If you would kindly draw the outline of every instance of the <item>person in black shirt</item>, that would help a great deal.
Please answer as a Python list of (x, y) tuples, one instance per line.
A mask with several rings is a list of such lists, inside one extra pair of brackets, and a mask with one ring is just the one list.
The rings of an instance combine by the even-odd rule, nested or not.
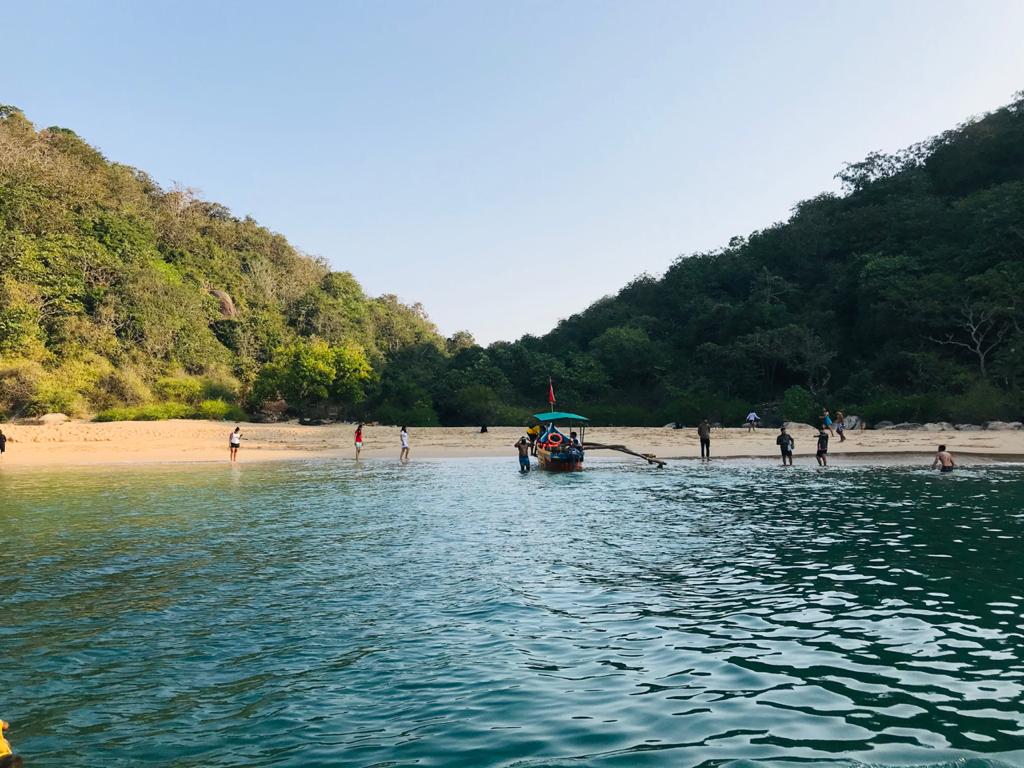
[(817, 437), (817, 441), (816, 460), (820, 466), (827, 466), (827, 456), (829, 437), (823, 424)]
[(793, 459), (793, 452), (795, 445), (794, 439), (787, 431), (785, 427), (782, 427), (776, 441), (781, 451), (782, 465), (785, 466), (788, 464), (792, 467)]
[(0, 429), (0, 459), (5, 452), (7, 439), (6, 435)]
[(710, 443), (711, 427), (708, 419), (704, 419), (697, 427), (697, 432), (700, 444), (701, 457), (702, 461), (710, 461)]

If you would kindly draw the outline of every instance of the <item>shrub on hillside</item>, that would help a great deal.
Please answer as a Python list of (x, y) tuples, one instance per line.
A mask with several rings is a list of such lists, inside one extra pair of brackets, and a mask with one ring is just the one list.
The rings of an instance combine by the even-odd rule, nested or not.
[(0, 366), (0, 411), (11, 416), (25, 415), (30, 403), (34, 400), (41, 383), (46, 377), (46, 373), (41, 364), (33, 361), (14, 361)]
[(130, 406), (140, 405), (152, 399), (152, 392), (138, 373), (131, 369), (124, 368), (113, 370), (99, 378), (89, 397), (94, 406), (101, 410), (108, 409), (119, 405)]
[(244, 420), (246, 415), (244, 411), (236, 405), (227, 402), (221, 399), (209, 399), (201, 402), (195, 415), (199, 418), (211, 420), (226, 420), (239, 421)]
[(198, 377), (184, 376), (164, 377), (157, 380), (152, 388), (160, 399), (174, 402), (195, 404), (201, 400), (203, 395), (203, 383)]
[(152, 403), (140, 406), (111, 408), (101, 412), (95, 416), (95, 421), (103, 422), (120, 421), (150, 421), (191, 418), (194, 414), (196, 409), (188, 405), (180, 403)]

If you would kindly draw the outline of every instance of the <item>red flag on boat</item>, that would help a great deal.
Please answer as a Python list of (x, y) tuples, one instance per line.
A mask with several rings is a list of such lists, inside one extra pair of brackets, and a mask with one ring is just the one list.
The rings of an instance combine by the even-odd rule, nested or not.
[(551, 379), (549, 378), (549, 392), (548, 397), (549, 405), (553, 407), (556, 401), (556, 400)]

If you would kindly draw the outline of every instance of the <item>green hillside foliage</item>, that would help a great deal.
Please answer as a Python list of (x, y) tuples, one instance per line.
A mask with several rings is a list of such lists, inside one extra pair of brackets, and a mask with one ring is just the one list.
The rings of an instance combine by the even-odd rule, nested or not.
[(1021, 418), (1024, 392), (1024, 99), (894, 155), (874, 154), (841, 170), (842, 194), (824, 194), (795, 206), (790, 220), (733, 240), (721, 250), (681, 257), (660, 277), (644, 276), (557, 325), (549, 334), (479, 347), (467, 332), (442, 340), (419, 305), (408, 307), (392, 296), (368, 298), (353, 277), (297, 252), (285, 239), (183, 189), (163, 190), (140, 171), (110, 162), (67, 129), (36, 130), (17, 109), (0, 108), (0, 415), (13, 416), (58, 411), (107, 419), (189, 417), (238, 418), (239, 408), (352, 417), (413, 425), (520, 424), (534, 411), (545, 409), (548, 378), (555, 380), (559, 407), (587, 414), (598, 424), (696, 423), (702, 417), (737, 425), (752, 406), (770, 419), (812, 421), (824, 405), (869, 419), (971, 421)]
[(464, 342), (449, 358), (434, 350), (407, 348), (383, 372), (378, 391), (388, 408), (414, 422), (421, 413), (444, 422), (496, 422), (530, 410), (546, 409), (548, 375), (555, 380), (559, 404), (608, 424), (696, 423), (703, 416), (738, 425), (752, 406), (771, 419), (809, 421), (820, 416), (823, 404), (869, 419), (977, 421), (1021, 418), (1024, 380), (1024, 109), (1023, 99), (895, 155), (875, 154), (840, 171), (844, 194), (824, 194), (797, 205), (788, 221), (734, 240), (721, 250), (679, 258), (660, 279), (642, 275), (616, 294), (565, 320), (547, 335), (481, 348)]
[[(444, 343), (420, 307), (402, 305), (393, 295), (370, 299), (350, 274), (330, 271), (324, 262), (299, 253), (283, 237), (180, 188), (163, 190), (141, 171), (109, 161), (71, 131), (61, 128), (36, 129), (17, 108), (0, 108), (0, 417), (28, 416), (59, 410), (74, 416), (100, 414), (100, 418), (239, 417), (241, 407), (256, 409), (282, 396), (293, 411), (355, 413), (391, 356), (411, 346), (444, 350)], [(325, 358), (325, 369), (306, 363)]]

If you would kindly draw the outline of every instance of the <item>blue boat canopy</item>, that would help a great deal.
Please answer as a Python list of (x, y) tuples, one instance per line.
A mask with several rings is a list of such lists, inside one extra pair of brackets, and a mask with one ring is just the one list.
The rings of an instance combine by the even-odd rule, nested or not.
[(584, 421), (590, 421), (585, 417), (577, 414), (562, 412), (549, 412), (543, 413), (534, 414), (534, 417), (540, 421), (545, 422), (554, 421), (562, 419), (568, 419)]

